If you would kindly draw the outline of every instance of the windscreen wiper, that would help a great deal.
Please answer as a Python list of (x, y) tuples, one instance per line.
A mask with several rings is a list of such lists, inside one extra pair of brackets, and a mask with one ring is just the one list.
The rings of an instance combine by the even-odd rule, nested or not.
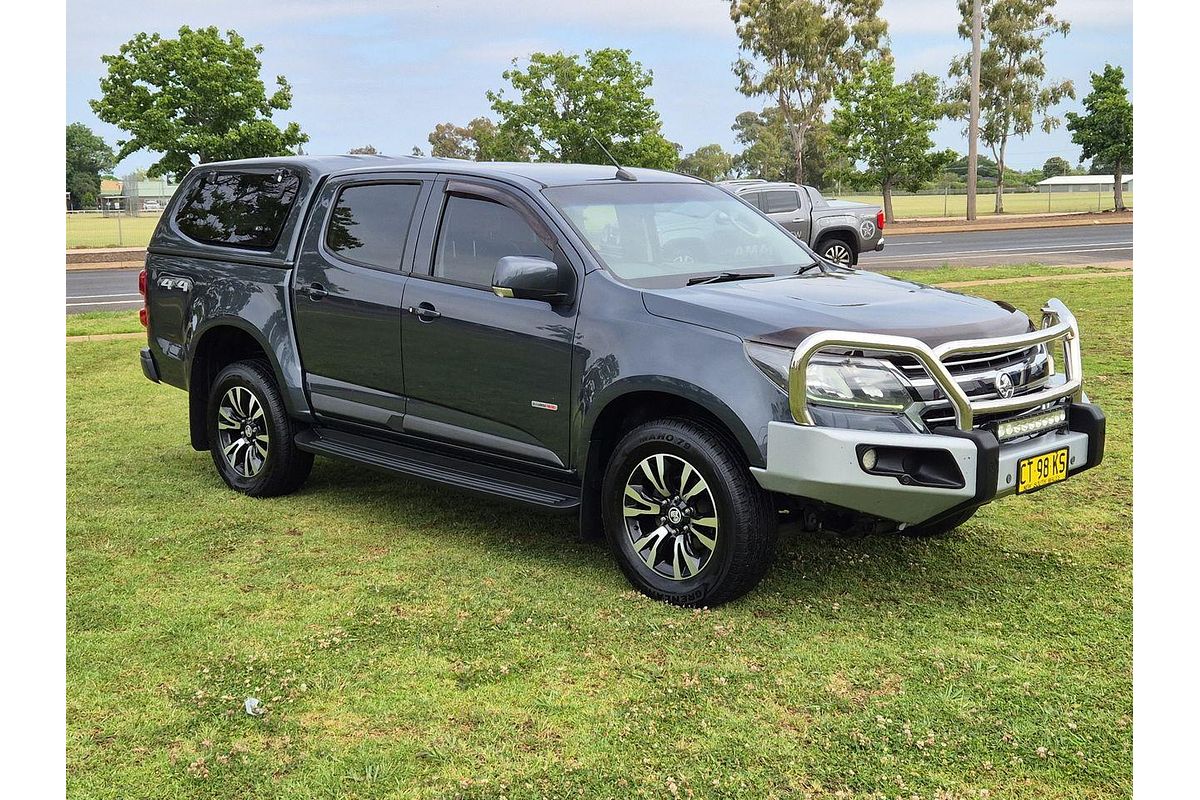
[(693, 277), (687, 281), (687, 285), (708, 284), (741, 280), (774, 277), (774, 273), (749, 273), (723, 272), (715, 275)]

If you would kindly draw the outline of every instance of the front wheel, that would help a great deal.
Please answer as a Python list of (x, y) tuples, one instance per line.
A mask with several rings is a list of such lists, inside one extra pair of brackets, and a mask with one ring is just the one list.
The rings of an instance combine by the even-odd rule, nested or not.
[(292, 425), (270, 368), (262, 361), (241, 361), (226, 366), (213, 381), (208, 404), (208, 429), (211, 454), (218, 472), (230, 488), (253, 497), (266, 497), (287, 494), (299, 488), (307, 478), (313, 463), (313, 455), (296, 447)]
[(857, 254), (854, 248), (843, 239), (835, 238), (829, 238), (819, 243), (816, 250), (825, 259), (841, 266), (853, 266), (857, 264)]
[(777, 532), (771, 500), (754, 481), (739, 453), (713, 430), (688, 419), (663, 419), (642, 424), (621, 438), (609, 460), (602, 485), (605, 535), (623, 572), (635, 587), (652, 598), (687, 607), (715, 606), (743, 595), (760, 582), (774, 556)]

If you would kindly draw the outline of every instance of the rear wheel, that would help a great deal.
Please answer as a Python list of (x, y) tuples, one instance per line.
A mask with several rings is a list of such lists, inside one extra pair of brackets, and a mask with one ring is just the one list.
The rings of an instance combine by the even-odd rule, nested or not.
[(956, 529), (966, 522), (975, 514), (978, 509), (971, 509), (931, 524), (923, 524), (906, 527), (899, 532), (904, 535), (916, 538), (929, 538), (943, 536), (948, 534)]
[(843, 266), (854, 266), (858, 260), (856, 250), (846, 241), (839, 238), (826, 238), (819, 243), (816, 250), (822, 257), (836, 264)]
[(208, 431), (211, 454), (218, 472), (230, 488), (253, 497), (277, 496), (292, 492), (304, 483), (312, 467), (313, 455), (296, 448), (293, 428), (270, 368), (262, 361), (242, 361), (228, 365), (217, 375), (210, 392), (208, 406)]
[(713, 606), (737, 598), (758, 584), (773, 560), (777, 536), (776, 521), (769, 498), (754, 481), (739, 453), (714, 431), (687, 419), (663, 419), (643, 424), (629, 432), (617, 445), (607, 465), (603, 487), (603, 512), (606, 535), (617, 560), (630, 582), (646, 595), (685, 607)]

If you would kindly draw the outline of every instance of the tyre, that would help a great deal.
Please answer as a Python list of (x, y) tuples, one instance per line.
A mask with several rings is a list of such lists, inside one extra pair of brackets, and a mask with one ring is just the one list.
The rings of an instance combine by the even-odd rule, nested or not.
[(854, 248), (844, 240), (839, 238), (826, 238), (820, 242), (816, 248), (817, 253), (827, 260), (842, 266), (853, 266), (857, 264), (858, 256)]
[(904, 527), (900, 532), (904, 535), (916, 538), (929, 538), (941, 536), (948, 534), (956, 529), (970, 519), (978, 509), (970, 509), (937, 522)]
[(263, 361), (241, 361), (229, 365), (218, 374), (210, 391), (208, 405), (208, 437), (213, 460), (219, 474), (230, 488), (254, 498), (284, 495), (298, 489), (307, 478), (313, 464), (313, 454), (298, 450), (294, 441), (294, 431), (271, 369)]
[(776, 519), (769, 496), (755, 483), (741, 454), (718, 433), (692, 420), (670, 418), (648, 422), (631, 430), (618, 443), (607, 463), (602, 489), (604, 531), (620, 567), (634, 587), (652, 598), (687, 607), (715, 606), (741, 596), (758, 584), (773, 560), (777, 537)]

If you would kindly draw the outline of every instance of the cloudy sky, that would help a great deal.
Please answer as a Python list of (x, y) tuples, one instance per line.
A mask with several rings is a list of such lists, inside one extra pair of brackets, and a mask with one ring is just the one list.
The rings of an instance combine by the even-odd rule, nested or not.
[[(427, 150), (427, 133), (440, 121), (464, 122), (489, 112), (485, 91), (502, 86), (500, 75), (512, 60), (539, 51), (579, 52), (602, 47), (626, 47), (655, 75), (651, 93), (664, 122), (664, 134), (688, 151), (712, 141), (735, 150), (730, 124), (740, 111), (762, 108), (762, 101), (740, 95), (729, 66), (737, 57), (737, 43), (726, 0), (348, 0), (336, 2), (317, 0), (208, 0), (204, 3), (146, 0), (70, 0), (67, 15), (67, 122), (86, 122), (112, 143), (122, 132), (97, 120), (88, 107), (104, 69), (99, 59), (141, 30), (172, 34), (182, 24), (236, 29), (249, 41), (263, 44), (264, 77), (284, 74), (294, 87), (294, 108), (275, 117), (280, 123), (295, 119), (310, 136), (309, 153), (337, 153), (368, 142), (388, 154), (407, 154), (415, 144)], [(1059, 13), (1073, 24), (1070, 36), (1049, 42), (1047, 64), (1050, 77), (1073, 79), (1086, 92), (1088, 74), (1109, 61), (1132, 73), (1132, 0), (1059, 0)], [(957, 35), (956, 0), (885, 0), (883, 9), (901, 76), (920, 69), (944, 77), (949, 59), (965, 47)], [(1062, 129), (1009, 144), (1009, 162), (1020, 169), (1041, 165), (1051, 154), (1078, 160), (1078, 149)], [(966, 152), (960, 123), (944, 122), (937, 133), (937, 145)], [(151, 163), (153, 157), (138, 152), (118, 166), (118, 174)], [(1078, 101), (1062, 105), (1058, 113), (1076, 108)]]

